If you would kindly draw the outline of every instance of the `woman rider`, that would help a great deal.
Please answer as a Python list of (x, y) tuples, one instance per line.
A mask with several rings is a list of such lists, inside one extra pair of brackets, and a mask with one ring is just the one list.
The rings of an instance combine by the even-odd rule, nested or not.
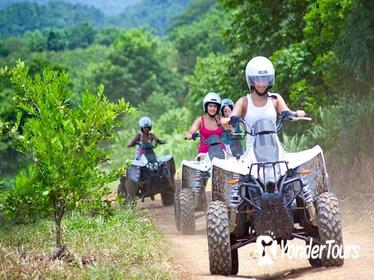
[[(219, 113), (221, 105), (221, 99), (217, 93), (211, 92), (204, 97), (203, 102), (203, 107), (205, 114), (197, 118), (193, 123), (191, 127), (186, 134), (186, 139), (192, 139), (193, 134), (199, 130), (200, 136), (200, 143), (198, 149), (198, 153), (207, 153), (209, 148), (207, 140), (211, 135), (217, 135), (222, 138), (223, 129), (220, 125), (220, 119)], [(223, 149), (224, 147), (223, 143), (222, 145)]]
[[(291, 111), (280, 94), (267, 92), (275, 84), (275, 71), (273, 65), (270, 60), (262, 56), (258, 56), (251, 59), (247, 64), (245, 73), (246, 81), (250, 91), (247, 95), (242, 97), (237, 101), (231, 114), (231, 116), (239, 116), (243, 118), (248, 128), (251, 128), (258, 119), (268, 119), (275, 123), (276, 121), (277, 115), (284, 111)], [(248, 134), (247, 139), (246, 151), (248, 152), (254, 144), (254, 137), (249, 135)], [(226, 117), (221, 119), (221, 123), (225, 128), (230, 127), (229, 123), (230, 119)], [(298, 110), (294, 112), (299, 117), (305, 116), (305, 112), (301, 110)]]
[[(225, 145), (226, 149), (226, 151), (231, 152), (231, 148), (230, 146), (232, 143), (232, 133), (241, 133), (240, 125), (236, 124), (233, 128), (225, 129), (223, 130), (223, 134), (222, 141)], [(226, 118), (230, 117), (231, 114), (234, 107), (234, 104), (232, 100), (228, 98), (222, 100), (221, 113), (222, 116)], [(242, 153), (242, 150), (240, 146), (241, 151)]]
[(132, 147), (137, 146), (135, 157), (136, 160), (139, 160), (144, 153), (144, 151), (142, 147), (143, 144), (155, 142), (153, 143), (164, 144), (167, 142), (161, 140), (157, 138), (155, 134), (151, 133), (150, 131), (152, 128), (152, 122), (150, 118), (145, 116), (139, 120), (139, 125), (141, 132), (141, 133), (136, 134), (132, 141), (128, 144), (128, 147)]

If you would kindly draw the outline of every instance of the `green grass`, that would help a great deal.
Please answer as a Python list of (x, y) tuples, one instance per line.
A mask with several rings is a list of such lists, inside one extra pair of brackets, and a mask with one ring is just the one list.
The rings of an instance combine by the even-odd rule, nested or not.
[(114, 215), (110, 220), (106, 220), (101, 217), (91, 217), (78, 213), (74, 213), (63, 220), (63, 242), (67, 247), (70, 255), (62, 260), (50, 261), (49, 257), (54, 251), (54, 223), (49, 221), (42, 221), (28, 225), (13, 225), (1, 224), (0, 229), (0, 279), (7, 279), (172, 279), (166, 243), (163, 237), (156, 229), (153, 221), (148, 216), (140, 216), (129, 209), (117, 209)]

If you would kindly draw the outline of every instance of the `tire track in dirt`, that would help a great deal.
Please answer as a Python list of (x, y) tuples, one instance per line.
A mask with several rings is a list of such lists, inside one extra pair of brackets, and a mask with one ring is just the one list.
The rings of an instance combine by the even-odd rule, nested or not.
[[(181, 235), (176, 229), (174, 221), (174, 210), (173, 206), (163, 208), (159, 197), (157, 196), (155, 201), (147, 200), (139, 205), (139, 209), (147, 209), (154, 218), (157, 226), (164, 234), (169, 243), (174, 262), (174, 269), (177, 273), (175, 278), (180, 279), (222, 279), (303, 279), (307, 280), (332, 279), (336, 280), (355, 279), (374, 279), (374, 219), (366, 220), (362, 217), (355, 216), (355, 217), (349, 215), (350, 210), (342, 211), (343, 227), (343, 237), (345, 248), (350, 245), (356, 245), (360, 246), (359, 255), (357, 259), (345, 259), (345, 264), (341, 267), (325, 268), (315, 268), (311, 267), (308, 261), (303, 259), (293, 259), (283, 258), (273, 259), (273, 265), (261, 266), (258, 264), (258, 260), (255, 243), (239, 249), (239, 272), (237, 276), (226, 277), (224, 276), (210, 275), (209, 270), (208, 248), (206, 234), (206, 224), (205, 215), (197, 219), (196, 224), (196, 233), (193, 235)], [(293, 240), (288, 243), (290, 246), (295, 245), (304, 245), (305, 243), (299, 240)]]

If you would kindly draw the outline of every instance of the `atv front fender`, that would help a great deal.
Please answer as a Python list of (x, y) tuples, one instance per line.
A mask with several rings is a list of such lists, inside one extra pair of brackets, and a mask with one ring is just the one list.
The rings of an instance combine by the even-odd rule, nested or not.
[(140, 179), (140, 168), (141, 167), (132, 165), (126, 169), (126, 177), (135, 183), (139, 183)]

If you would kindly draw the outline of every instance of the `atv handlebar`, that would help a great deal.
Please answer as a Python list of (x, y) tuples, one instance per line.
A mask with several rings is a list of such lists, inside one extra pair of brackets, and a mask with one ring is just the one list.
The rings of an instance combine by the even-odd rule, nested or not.
[[(152, 144), (152, 148), (155, 149), (159, 143), (161, 145), (168, 143), (166, 141), (158, 140), (154, 142), (156, 143), (154, 144)], [(143, 143), (139, 142), (136, 142), (134, 146), (134, 147), (139, 146), (141, 148), (143, 148)]]
[[(311, 121), (312, 119), (306, 113), (304, 117), (298, 117), (295, 112), (287, 111), (282, 111), (279, 117), (279, 120), (276, 126), (278, 132), (282, 130), (283, 126), (283, 122), (284, 120), (295, 121), (302, 121), (300, 120), (307, 121)], [(253, 131), (248, 131), (246, 124), (244, 120), (244, 119), (239, 116), (231, 116), (230, 119), (229, 124), (233, 126), (239, 123), (242, 123), (244, 127), (245, 134), (249, 134), (253, 136), (254, 136), (252, 132)], [(242, 135), (240, 134), (242, 133), (238, 133), (237, 135)], [(234, 135), (237, 133), (233, 134)]]
[(278, 132), (282, 130), (283, 128), (283, 122), (284, 120), (293, 121), (299, 121), (303, 120), (306, 121), (310, 121), (313, 119), (311, 118), (310, 118), (308, 114), (304, 114), (306, 115), (303, 117), (298, 117), (296, 114), (296, 112), (284, 111), (280, 113), (280, 118), (276, 126)]
[(298, 117), (296, 114), (296, 112), (287, 111), (283, 111), (282, 113), (281, 111), (280, 118), (283, 119), (284, 119), (292, 121), (303, 120), (309, 121), (313, 120), (308, 116), (310, 115), (306, 114), (302, 117)]
[(192, 134), (192, 139), (190, 139), (186, 137), (183, 138), (186, 140), (194, 140), (195, 142), (196, 138), (200, 137), (200, 134), (196, 132)]

